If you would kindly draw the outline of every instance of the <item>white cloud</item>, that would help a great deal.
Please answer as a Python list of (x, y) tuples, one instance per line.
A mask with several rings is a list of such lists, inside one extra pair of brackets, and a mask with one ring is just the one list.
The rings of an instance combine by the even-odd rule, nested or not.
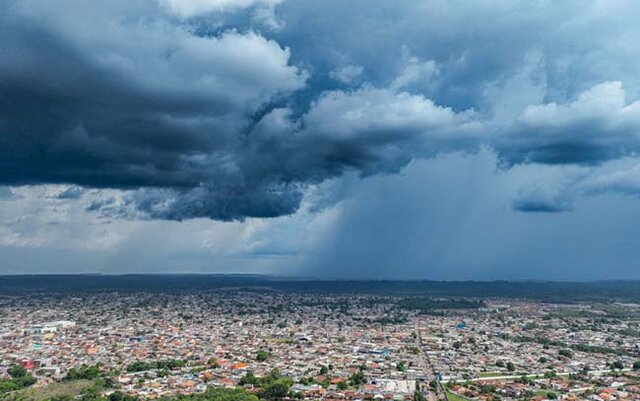
[(394, 78), (390, 85), (391, 88), (397, 90), (415, 85), (423, 87), (427, 86), (434, 76), (435, 77), (438, 73), (438, 67), (435, 61), (431, 60), (426, 61), (422, 61), (416, 57), (410, 57), (403, 69), (398, 76)]
[(388, 89), (380, 89), (367, 86), (354, 91), (332, 91), (323, 93), (317, 101), (313, 103), (309, 111), (304, 117), (306, 130), (313, 134), (334, 137), (339, 139), (370, 138), (386, 138), (420, 136), (427, 138), (456, 139), (454, 135), (474, 133), (478, 127), (473, 111), (458, 113), (447, 107), (437, 105), (431, 100), (421, 95), (415, 95), (405, 92), (398, 92)]
[(323, 215), (302, 211), (295, 215), (271, 219), (248, 219), (243, 222), (222, 222), (205, 219), (195, 219), (183, 222), (121, 219), (85, 210), (94, 202), (104, 202), (122, 205), (127, 195), (126, 191), (112, 190), (87, 190), (80, 199), (61, 198), (57, 195), (74, 188), (65, 184), (11, 187), (12, 198), (0, 198), (0, 252), (24, 255), (31, 252), (33, 257), (14, 260), (11, 264), (0, 262), (0, 272), (19, 272), (19, 267), (42, 268), (48, 255), (63, 253), (79, 257), (68, 257), (61, 261), (53, 260), (46, 264), (48, 271), (81, 271), (114, 273), (137, 271), (156, 272), (181, 270), (187, 272), (206, 272), (243, 271), (259, 273), (271, 273), (292, 268), (308, 250), (319, 231), (307, 229), (323, 219)]
[(364, 70), (363, 66), (357, 65), (346, 65), (331, 71), (329, 74), (332, 79), (336, 80), (345, 84), (350, 84), (357, 80), (362, 74)]
[(553, 102), (528, 106), (511, 127), (506, 130), (507, 136), (497, 138), (497, 146), (504, 158), (512, 162), (536, 162), (554, 164), (595, 164), (625, 156), (633, 155), (640, 151), (640, 100), (627, 104), (622, 82), (614, 81), (596, 85), (578, 95), (574, 100), (564, 103)]
[(629, 167), (620, 167), (613, 171), (606, 171), (611, 169), (604, 168), (593, 175), (588, 179), (581, 183), (581, 192), (590, 195), (594, 195), (606, 193), (617, 193), (636, 197), (640, 196), (640, 161), (634, 160), (636, 164)]
[[(307, 74), (289, 63), (291, 55), (289, 50), (253, 31), (241, 32), (231, 29), (214, 36), (203, 36), (195, 34), (188, 24), (184, 24), (157, 8), (149, 6), (127, 6), (131, 2), (115, 0), (106, 4), (88, 8), (83, 7), (74, 0), (67, 0), (67, 7), (41, 0), (25, 0), (12, 9), (14, 19), (23, 18), (24, 24), (35, 23), (50, 30), (73, 48), (81, 50), (82, 56), (112, 74), (118, 74), (129, 79), (132, 87), (140, 87), (161, 95), (172, 92), (175, 97), (187, 95), (195, 100), (206, 99), (244, 113), (244, 107), (256, 107), (276, 95), (304, 87)], [(186, 9), (196, 9), (207, 6), (208, 2), (177, 1)], [(213, 2), (209, 5), (231, 6), (236, 3), (231, 1)]]

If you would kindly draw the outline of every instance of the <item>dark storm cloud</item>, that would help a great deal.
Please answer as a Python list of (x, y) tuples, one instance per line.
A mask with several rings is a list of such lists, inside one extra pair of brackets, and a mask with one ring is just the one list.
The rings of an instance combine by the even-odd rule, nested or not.
[(519, 197), (514, 200), (512, 204), (513, 209), (522, 212), (536, 212), (551, 213), (564, 212), (572, 209), (572, 205), (568, 204), (561, 200), (540, 198), (536, 197)]
[[(108, 215), (178, 220), (201, 217), (229, 220), (251, 217), (273, 217), (296, 212), (307, 187), (351, 171), (363, 176), (398, 172), (412, 160), (449, 152), (475, 152), (481, 145), (493, 147), (506, 167), (524, 163), (594, 165), (639, 151), (640, 106), (624, 98), (638, 95), (638, 85), (620, 65), (640, 66), (626, 46), (610, 46), (611, 39), (626, 40), (608, 25), (620, 12), (595, 3), (574, 20), (580, 1), (557, 5), (484, 2), (473, 4), (361, 2), (349, 6), (351, 13), (344, 13), (345, 2), (286, 2), (258, 1), (210, 3), (196, 1), (114, 1), (87, 9), (72, 1), (5, 1), (0, 7), (0, 42), (4, 51), (0, 63), (0, 186), (57, 183), (129, 190), (123, 200), (99, 200), (87, 209)], [(513, 202), (519, 210), (562, 210), (550, 199), (530, 194)], [(528, 64), (525, 89), (509, 86)], [(598, 40), (586, 40), (585, 32), (599, 31)], [(596, 59), (603, 61), (591, 68), (589, 62)], [(518, 105), (506, 112), (502, 105)], [(82, 195), (69, 192), (62, 199)]]
[[(289, 109), (274, 109), (254, 124), (249, 116), (280, 92), (299, 87), (305, 74), (287, 64), (287, 51), (253, 33), (243, 34), (228, 32), (213, 38), (199, 38), (177, 28), (158, 28), (152, 24), (146, 27), (148, 39), (174, 41), (173, 35), (182, 35), (184, 49), (160, 42), (158, 52), (147, 55), (155, 60), (139, 60), (134, 48), (120, 47), (118, 56), (81, 48), (56, 30), (38, 26), (37, 19), (17, 6), (8, 8), (2, 22), (3, 40), (8, 52), (1, 62), (2, 144), (0, 183), (11, 185), (47, 183), (71, 183), (85, 186), (136, 189), (123, 205), (154, 218), (177, 219), (207, 217), (226, 220), (247, 217), (272, 217), (294, 212), (300, 204), (303, 186), (352, 170), (367, 174), (399, 170), (413, 157), (427, 149), (430, 141), (436, 143), (434, 151), (462, 135), (472, 135), (474, 115), (460, 114), (434, 104), (423, 96), (372, 88), (343, 92), (328, 92), (314, 102), (307, 113), (296, 120)], [(185, 60), (193, 63), (210, 61), (190, 49), (203, 43), (211, 47), (196, 50), (207, 53), (213, 47), (212, 62), (237, 63), (237, 68), (182, 65)], [(251, 58), (235, 52), (259, 52), (256, 57), (271, 56), (277, 61), (264, 60), (262, 68), (245, 65)], [(126, 62), (147, 64), (159, 70), (132, 71)], [(91, 205), (90, 210), (105, 209), (125, 213), (109, 203)], [(105, 67), (103, 59), (115, 58), (116, 67), (125, 62), (126, 68)], [(171, 76), (162, 75), (164, 69), (174, 70)], [(137, 24), (125, 28), (136, 34)], [(163, 81), (183, 79), (176, 85)]]
[[(70, 27), (61, 26), (56, 16), (41, 16), (45, 2), (11, 3), (5, 4), (0, 31), (6, 55), (0, 62), (1, 142), (0, 183), (7, 185), (70, 183), (91, 187), (137, 189), (124, 204), (155, 218), (177, 219), (207, 217), (226, 220), (247, 217), (271, 217), (292, 213), (298, 208), (304, 186), (354, 169), (366, 175), (386, 171), (397, 171), (422, 151), (436, 152), (446, 144), (473, 133), (473, 114), (458, 114), (421, 96), (384, 89), (364, 88), (357, 90), (328, 92), (314, 101), (305, 115), (296, 118), (288, 108), (272, 110), (254, 123), (250, 115), (282, 94), (301, 87), (306, 73), (288, 64), (288, 51), (254, 33), (223, 32), (214, 37), (198, 37), (180, 27), (170, 26), (171, 20), (152, 7), (152, 22), (135, 13), (123, 22), (119, 7), (114, 15), (98, 16), (91, 34), (69, 16)], [(123, 36), (134, 41), (136, 36), (145, 41), (139, 44), (118, 42)]]
[[(281, 92), (301, 86), (304, 78), (301, 72), (287, 64), (288, 52), (258, 35), (229, 32), (208, 40), (195, 37), (179, 28), (165, 26), (166, 20), (158, 19), (145, 27), (141, 40), (159, 41), (155, 44), (145, 41), (141, 46), (157, 47), (148, 60), (138, 55), (135, 46), (119, 45), (117, 37), (77, 43), (65, 36), (64, 29), (36, 14), (44, 3), (4, 3), (0, 31), (4, 54), (0, 62), (0, 183), (10, 185), (49, 183), (72, 183), (90, 187), (133, 188), (164, 188), (188, 198), (189, 206), (181, 205), (185, 217), (200, 216), (227, 219), (256, 215), (277, 215), (295, 210), (291, 205), (291, 195), (273, 190), (281, 183), (256, 180), (242, 182), (243, 171), (238, 171), (242, 126), (250, 122), (247, 117), (258, 105)], [(95, 30), (103, 29), (108, 34), (112, 23), (133, 37), (142, 22), (135, 20), (128, 26), (108, 20), (96, 22)], [(107, 51), (82, 46), (100, 46), (102, 40), (117, 48)], [(227, 204), (239, 203), (233, 207), (210, 205), (218, 201)], [(115, 65), (124, 64), (123, 69), (115, 68), (108, 58), (113, 58)], [(177, 211), (166, 217), (182, 218)], [(248, 66), (259, 59), (262, 66)], [(138, 66), (126, 63), (141, 63), (140, 71), (135, 71)], [(192, 198), (198, 194), (204, 197), (201, 201)], [(163, 70), (170, 70), (171, 75), (164, 77)], [(160, 71), (146, 70), (145, 64)], [(221, 65), (207, 66), (210, 61)]]

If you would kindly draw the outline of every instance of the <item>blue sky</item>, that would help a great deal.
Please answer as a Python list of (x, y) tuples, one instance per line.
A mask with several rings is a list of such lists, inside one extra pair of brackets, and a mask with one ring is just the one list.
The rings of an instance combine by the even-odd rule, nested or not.
[(640, 5), (632, 1), (441, 1), (173, 0), (109, 1), (90, 6), (76, 0), (8, 0), (0, 6), (0, 150), (0, 273), (94, 272), (239, 272), (328, 277), (468, 279), (577, 279), (639, 278), (640, 231), (635, 223), (640, 211), (640, 58), (638, 54)]

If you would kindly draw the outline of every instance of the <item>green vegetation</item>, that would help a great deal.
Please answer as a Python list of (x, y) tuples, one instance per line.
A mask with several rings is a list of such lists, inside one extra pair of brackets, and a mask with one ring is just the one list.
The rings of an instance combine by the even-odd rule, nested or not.
[(447, 391), (447, 397), (449, 401), (468, 401), (467, 399), (450, 391)]
[[(212, 388), (209, 388), (205, 393), (179, 396), (171, 401), (258, 401), (259, 399), (257, 396), (249, 393), (243, 389)], [(117, 400), (109, 400), (112, 401), (119, 401)], [(162, 401), (168, 401), (167, 399)]]
[(290, 395), (290, 389), (293, 384), (292, 378), (281, 376), (277, 370), (273, 370), (267, 377), (256, 377), (252, 372), (248, 372), (245, 376), (242, 377), (239, 383), (240, 385), (251, 384), (262, 389), (258, 392), (258, 396), (263, 399), (272, 400), (284, 398)]
[(573, 357), (573, 353), (571, 350), (567, 349), (562, 349), (559, 351), (559, 355), (567, 358), (571, 358)]
[(36, 380), (26, 369), (19, 365), (12, 365), (6, 370), (10, 377), (9, 379), (0, 379), (0, 394), (5, 394), (5, 393), (25, 388), (35, 384)]
[(442, 315), (445, 310), (456, 309), (476, 309), (487, 306), (481, 301), (462, 299), (436, 299), (421, 297), (410, 297), (400, 300), (397, 304), (401, 309), (410, 310), (416, 310), (423, 314)]
[(543, 390), (535, 392), (535, 396), (540, 396), (545, 397), (549, 399), (556, 399), (558, 398), (558, 394), (556, 392), (547, 390)]
[(155, 369), (166, 369), (170, 370), (180, 368), (186, 366), (186, 361), (182, 360), (173, 359), (171, 360), (163, 360), (152, 362), (136, 361), (126, 367), (127, 372), (137, 372)]
[[(108, 396), (106, 400), (109, 401), (139, 401), (139, 398), (128, 395), (123, 393), (119, 391), (116, 391)], [(84, 400), (87, 401), (103, 401), (103, 398), (98, 397), (98, 398), (93, 399), (89, 400)]]
[(9, 401), (42, 401), (46, 400), (59, 401), (76, 398), (85, 392), (93, 386), (93, 382), (88, 380), (76, 380), (69, 382), (59, 382), (50, 384), (46, 386), (34, 388), (34, 387), (25, 388), (5, 395), (2, 400)]
[(478, 377), (482, 378), (486, 378), (502, 376), (504, 374), (501, 372), (497, 372), (493, 371), (495, 372), (480, 372), (478, 373)]
[(561, 347), (566, 349), (569, 348), (573, 350), (588, 353), (600, 353), (605, 354), (626, 355), (627, 353), (625, 350), (617, 348), (611, 348), (599, 346), (595, 346), (586, 344), (566, 344), (560, 341), (550, 339), (543, 337), (538, 337), (518, 336), (513, 338), (513, 341), (524, 343), (537, 343), (546, 346), (554, 346)]
[(349, 384), (352, 386), (357, 386), (355, 387), (362, 385), (366, 383), (366, 378), (365, 380), (364, 374), (362, 370), (360, 370), (356, 373), (352, 374), (350, 378), (349, 379)]
[(257, 352), (256, 359), (259, 362), (263, 362), (267, 360), (270, 356), (270, 353), (266, 350), (262, 349)]
[(407, 323), (409, 320), (406, 315), (395, 315), (391, 316), (383, 316), (373, 319), (363, 319), (367, 323), (374, 323), (387, 325), (394, 324), (400, 324)]
[(102, 376), (102, 371), (100, 368), (99, 364), (88, 366), (83, 364), (79, 369), (73, 368), (69, 369), (66, 376), (65, 376), (64, 380), (68, 381), (73, 380), (82, 380), (80, 379), (89, 380), (93, 380)]
[(413, 401), (427, 401), (428, 399), (421, 390), (423, 390), (422, 389), (420, 381), (416, 380), (415, 382), (415, 386), (414, 395)]

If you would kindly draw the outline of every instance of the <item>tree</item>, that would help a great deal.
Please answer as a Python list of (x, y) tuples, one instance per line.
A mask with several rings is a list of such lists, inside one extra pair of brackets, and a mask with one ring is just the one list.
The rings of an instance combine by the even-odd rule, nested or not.
[(108, 400), (109, 401), (137, 401), (138, 399), (139, 398), (135, 397), (125, 394), (119, 391), (117, 391), (109, 395)]
[(263, 398), (271, 400), (280, 399), (287, 397), (290, 389), (293, 383), (291, 379), (283, 377), (278, 379), (277, 379), (272, 382), (265, 385), (260, 393), (260, 398)]
[(23, 388), (28, 387), (36, 383), (37, 381), (25, 368), (19, 365), (14, 364), (7, 369), (7, 373), (11, 376), (11, 379), (0, 379), (0, 394), (11, 391), (17, 390)]
[(413, 401), (428, 401), (427, 397), (425, 396), (421, 390), (421, 386), (419, 381), (417, 380), (416, 379), (415, 385), (414, 396)]
[(355, 386), (359, 386), (366, 383), (366, 380), (362, 371), (358, 371), (357, 373), (352, 374), (349, 380), (350, 385)]
[(198, 394), (193, 396), (192, 400), (195, 401), (259, 401), (258, 396), (248, 393), (246, 390), (239, 388), (232, 389), (215, 387), (211, 387), (203, 394)]
[(153, 368), (154, 366), (150, 363), (142, 361), (135, 361), (127, 366), (126, 368), (127, 372), (137, 372), (149, 370)]
[(640, 370), (640, 361), (637, 361), (633, 363), (633, 370)]
[(328, 372), (330, 370), (326, 367), (328, 366), (322, 365), (320, 369), (320, 374), (322, 375), (326, 375)]
[(506, 366), (508, 371), (512, 372), (513, 371), (515, 370), (515, 365), (511, 362), (509, 361)]
[(573, 353), (571, 350), (567, 349), (562, 349), (559, 351), (559, 355), (567, 358), (571, 358), (573, 357)]
[(27, 374), (27, 375), (14, 379), (16, 382), (19, 388), (23, 388), (28, 387), (36, 383), (37, 381), (31, 374)]
[(256, 356), (256, 360), (259, 362), (263, 362), (267, 360), (270, 356), (270, 354), (268, 351), (264, 350), (260, 349), (262, 350), (259, 350)]
[(78, 380), (82, 379), (91, 380), (95, 379), (101, 376), (102, 372), (99, 364), (88, 366), (83, 364), (79, 369), (73, 368), (69, 369), (66, 376), (65, 376), (64, 380)]
[(247, 384), (254, 385), (259, 385), (259, 378), (255, 377), (252, 371), (249, 371), (240, 379), (239, 384), (241, 386), (243, 386)]
[(27, 375), (27, 370), (23, 367), (22, 366), (17, 364), (13, 364), (7, 369), (7, 373), (14, 379), (21, 377), (23, 377)]
[(337, 383), (337, 389), (342, 390), (346, 390), (348, 387), (347, 383), (345, 381), (341, 381)]
[(611, 364), (612, 369), (616, 369), (620, 370), (624, 368), (624, 367), (623, 363), (619, 360), (615, 361)]
[(57, 394), (59, 395), (55, 395), (50, 398), (49, 401), (73, 401), (73, 397), (69, 394)]

